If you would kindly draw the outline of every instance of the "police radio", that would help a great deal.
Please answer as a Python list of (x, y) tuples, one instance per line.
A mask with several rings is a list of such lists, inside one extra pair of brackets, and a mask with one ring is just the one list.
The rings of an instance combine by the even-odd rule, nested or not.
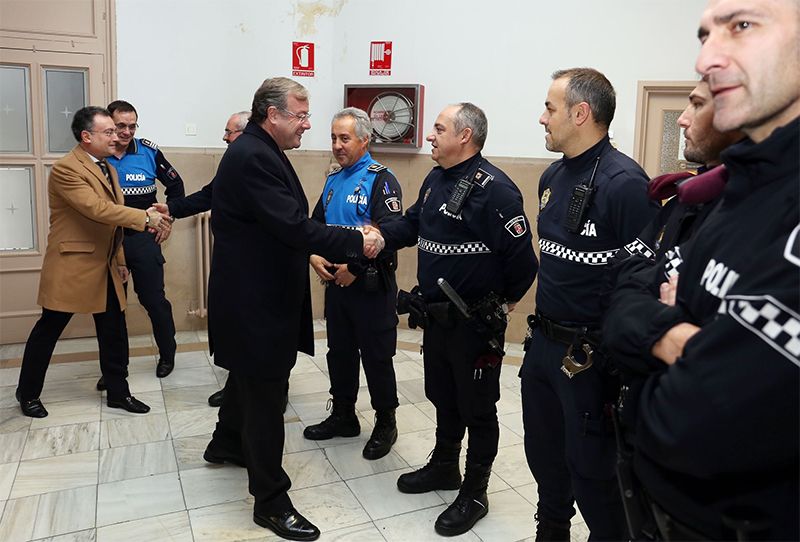
[(570, 200), (567, 207), (565, 226), (568, 232), (573, 233), (579, 233), (583, 226), (595, 192), (594, 181), (600, 158), (598, 155), (591, 176), (587, 185), (579, 184), (574, 187)]
[(446, 211), (456, 217), (461, 211), (466, 201), (472, 190), (481, 167), (483, 161), (481, 158), (472, 176), (462, 177), (457, 183), (446, 205)]

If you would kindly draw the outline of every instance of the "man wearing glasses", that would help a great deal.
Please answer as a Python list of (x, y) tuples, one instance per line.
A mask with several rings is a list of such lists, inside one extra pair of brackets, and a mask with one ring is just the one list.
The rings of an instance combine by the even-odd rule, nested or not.
[[(118, 100), (109, 104), (108, 109), (112, 116), (118, 135), (114, 154), (108, 160), (118, 171), (120, 184), (127, 206), (140, 209), (147, 209), (156, 203), (157, 188), (156, 178), (164, 185), (167, 200), (184, 196), (183, 180), (155, 144), (148, 140), (134, 137), (137, 128), (138, 115), (133, 105), (125, 101)], [(171, 305), (166, 297), (164, 289), (164, 258), (159, 245), (169, 236), (170, 229), (154, 233), (125, 229), (124, 248), (126, 258), (134, 283), (134, 289), (141, 304), (146, 310), (150, 319), (159, 353), (156, 375), (161, 379), (173, 371), (176, 350), (175, 329)], [(98, 385), (98, 389), (104, 388), (102, 380)]]
[(128, 345), (125, 317), (126, 298), (123, 285), (128, 275), (122, 248), (122, 227), (144, 232), (147, 228), (160, 231), (168, 227), (168, 219), (152, 209), (132, 209), (124, 206), (115, 171), (104, 160), (114, 152), (118, 135), (107, 109), (89, 106), (76, 111), (71, 127), (78, 144), (72, 151), (55, 163), (48, 180), (48, 194), (50, 213), (50, 229), (42, 269), (37, 303), (42, 306), (42, 315), (33, 328), (25, 348), (16, 396), (24, 415), (37, 418), (47, 417), (48, 413), (40, 399), (48, 365), (57, 341), (74, 313), (91, 313), (94, 319), (99, 349), (100, 366), (108, 388), (107, 403), (109, 407), (124, 409), (134, 413), (147, 413), (151, 408), (131, 396), (127, 381)]

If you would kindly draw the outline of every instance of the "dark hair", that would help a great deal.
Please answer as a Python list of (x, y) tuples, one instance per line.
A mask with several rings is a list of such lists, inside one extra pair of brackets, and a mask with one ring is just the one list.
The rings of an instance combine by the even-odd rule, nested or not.
[(115, 100), (108, 105), (107, 109), (112, 116), (116, 112), (124, 113), (127, 112), (132, 112), (136, 115), (138, 120), (138, 113), (133, 105), (126, 101), (120, 100)]
[(552, 75), (553, 80), (564, 78), (569, 78), (566, 90), (566, 104), (568, 108), (582, 102), (587, 102), (593, 114), (595, 122), (608, 129), (614, 117), (616, 104), (614, 88), (607, 78), (600, 72), (591, 68), (573, 68), (555, 71)]
[(470, 128), (472, 132), (472, 141), (478, 148), (482, 150), (488, 133), (488, 122), (484, 112), (480, 108), (469, 102), (464, 102), (456, 104), (460, 109), (454, 114), (454, 128), (457, 134), (466, 128)]
[(267, 112), (269, 107), (273, 106), (279, 109), (285, 110), (287, 106), (287, 102), (289, 94), (293, 95), (300, 100), (307, 100), (308, 96), (307, 89), (300, 84), (293, 80), (285, 77), (276, 77), (265, 80), (256, 92), (253, 99), (250, 121), (260, 124), (267, 118)]
[(94, 120), (96, 116), (112, 117), (107, 109), (96, 106), (88, 106), (78, 110), (75, 114), (71, 125), (71, 129), (76, 141), (81, 142), (81, 131), (91, 131), (94, 126)]

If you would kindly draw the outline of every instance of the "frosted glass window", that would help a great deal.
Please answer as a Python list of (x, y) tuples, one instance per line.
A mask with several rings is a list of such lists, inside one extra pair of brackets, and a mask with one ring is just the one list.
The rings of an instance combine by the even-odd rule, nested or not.
[(29, 70), (25, 67), (2, 65), (0, 69), (0, 152), (7, 153), (31, 153), (31, 116), (29, 90)]
[(32, 167), (0, 167), (0, 251), (31, 250), (36, 248), (35, 194)]
[(72, 149), (77, 143), (71, 132), (71, 124), (76, 111), (87, 105), (87, 90), (86, 71), (82, 70), (45, 69), (45, 92), (47, 135), (47, 147), (49, 152), (56, 153), (65, 153)]

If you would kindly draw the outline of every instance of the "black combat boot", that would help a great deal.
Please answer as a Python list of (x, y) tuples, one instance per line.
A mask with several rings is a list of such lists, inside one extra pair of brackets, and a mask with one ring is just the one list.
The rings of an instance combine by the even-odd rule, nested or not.
[(452, 490), (461, 488), (461, 475), (458, 460), (461, 448), (460, 442), (452, 442), (437, 440), (436, 446), (432, 452), (430, 461), (423, 467), (410, 473), (403, 474), (398, 478), (397, 485), (401, 492), (414, 494), (427, 492), (435, 490)]
[(395, 409), (381, 410), (376, 411), (375, 420), (375, 425), (372, 433), (362, 452), (364, 458), (370, 460), (378, 459), (388, 454), (393, 444), (396, 442), (398, 435), (396, 424)]
[(488, 500), (486, 492), (491, 471), (491, 465), (483, 465), (467, 462), (464, 480), (457, 498), (437, 519), (435, 523), (435, 531), (442, 536), (456, 536), (464, 533), (471, 529), (477, 521), (484, 517), (488, 512)]
[(536, 533), (535, 542), (570, 542), (570, 521), (556, 521), (540, 516), (537, 512), (534, 516), (536, 524)]
[(355, 405), (352, 403), (346, 403), (333, 398), (331, 412), (330, 416), (318, 424), (306, 427), (304, 431), (304, 438), (311, 440), (326, 440), (337, 436), (346, 437), (354, 437), (360, 435), (360, 425), (357, 417), (355, 413)]

